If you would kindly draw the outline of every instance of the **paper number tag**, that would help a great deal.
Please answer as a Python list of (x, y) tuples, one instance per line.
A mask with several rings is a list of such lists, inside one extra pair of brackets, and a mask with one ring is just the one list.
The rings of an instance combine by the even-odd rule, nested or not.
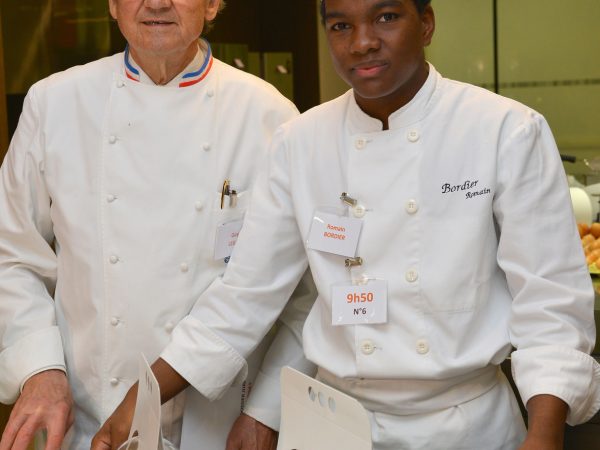
[(323, 212), (317, 212), (313, 218), (307, 242), (307, 247), (312, 249), (349, 257), (355, 257), (359, 238), (362, 227), (362, 220)]
[(237, 242), (238, 236), (243, 224), (243, 220), (236, 220), (221, 225), (217, 228), (214, 253), (214, 260), (221, 260), (231, 256), (233, 249)]
[(387, 323), (387, 282), (380, 280), (374, 280), (364, 285), (334, 285), (332, 288), (332, 325), (336, 326), (341, 325), (374, 324), (378, 324)]

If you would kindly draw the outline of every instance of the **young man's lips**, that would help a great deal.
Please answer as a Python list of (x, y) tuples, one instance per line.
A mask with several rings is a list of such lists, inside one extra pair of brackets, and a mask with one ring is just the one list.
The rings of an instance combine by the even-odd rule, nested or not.
[(356, 74), (362, 77), (371, 77), (377, 75), (383, 71), (387, 67), (387, 63), (383, 62), (372, 62), (368, 63), (364, 63), (354, 66), (353, 70)]

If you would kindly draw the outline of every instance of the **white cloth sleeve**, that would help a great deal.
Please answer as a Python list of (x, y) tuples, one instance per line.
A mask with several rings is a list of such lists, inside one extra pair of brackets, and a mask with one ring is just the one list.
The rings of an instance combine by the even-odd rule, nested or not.
[(215, 280), (197, 301), (189, 315), (181, 321), (175, 329), (171, 341), (160, 356), (195, 388), (210, 400), (218, 399), (232, 383), (245, 380), (247, 372), (246, 358), (266, 334), (279, 316), (307, 267), (307, 258), (292, 207), (292, 197), (289, 191), (289, 176), (290, 170), (281, 127), (274, 135), (270, 157), (265, 171), (258, 177), (247, 214), (235, 248), (224, 276)]
[(0, 375), (0, 403), (11, 403), (15, 401), (24, 382), (33, 375), (43, 370), (53, 368), (65, 369), (61, 336), (56, 324), (53, 296), (56, 280), (56, 256), (50, 245), (54, 238), (50, 216), (51, 199), (44, 179), (44, 164), (42, 140), (34, 88), (32, 88), (26, 98), (19, 123), (0, 172)]
[(498, 157), (498, 187), (494, 202), (494, 212), (499, 231), (498, 263), (505, 273), (513, 299), (509, 331), (511, 341), (516, 350), (512, 355), (513, 375), (524, 404), (534, 395), (549, 394), (560, 398), (569, 405), (568, 423), (574, 425), (590, 419), (600, 406), (600, 367), (589, 355), (595, 339), (595, 329), (593, 312), (594, 294), (574, 220), (566, 177), (552, 134), (544, 118), (532, 111), (527, 119), (502, 145)]
[(282, 324), (264, 359), (256, 378), (248, 400), (245, 406), (244, 412), (264, 424), (275, 430), (279, 430), (281, 406), (280, 374), (282, 367), (289, 366), (313, 377), (316, 372), (316, 366), (304, 357), (302, 342), (302, 328), (317, 296), (317, 291), (309, 269), (307, 270), (295, 290), (280, 318)]

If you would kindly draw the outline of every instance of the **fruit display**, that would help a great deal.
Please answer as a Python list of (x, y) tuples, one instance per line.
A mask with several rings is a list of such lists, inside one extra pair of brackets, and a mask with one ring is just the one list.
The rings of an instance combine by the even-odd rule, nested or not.
[(595, 222), (590, 225), (580, 223), (577, 224), (579, 233), (587, 262), (590, 272), (593, 273), (600, 274), (600, 223)]

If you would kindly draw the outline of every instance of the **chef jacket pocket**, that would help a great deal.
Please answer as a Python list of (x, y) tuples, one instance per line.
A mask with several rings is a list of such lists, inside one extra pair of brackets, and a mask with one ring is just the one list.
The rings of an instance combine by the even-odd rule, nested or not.
[(214, 197), (212, 211), (215, 219), (214, 224), (216, 226), (235, 220), (242, 219), (248, 207), (250, 196), (250, 190), (236, 192), (235, 196), (227, 195), (223, 196), (221, 192), (218, 192)]
[(212, 232), (214, 241), (213, 260), (221, 260), (228, 264), (230, 255), (237, 242), (237, 237), (242, 226), (245, 213), (248, 207), (250, 195), (250, 189), (244, 191), (236, 192), (234, 197), (218, 193), (215, 197), (212, 210), (213, 215), (212, 226)]

